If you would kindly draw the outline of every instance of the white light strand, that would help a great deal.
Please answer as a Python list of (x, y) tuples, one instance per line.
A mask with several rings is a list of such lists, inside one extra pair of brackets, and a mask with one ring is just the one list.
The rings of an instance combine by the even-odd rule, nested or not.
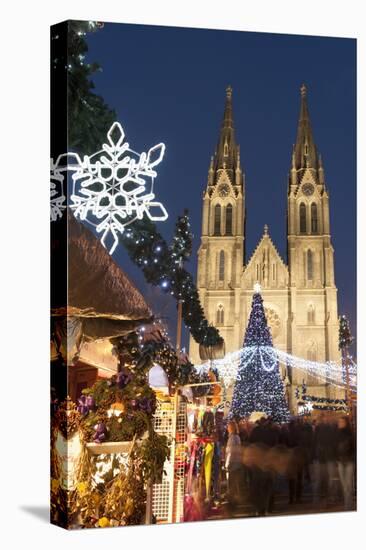
[[(66, 205), (65, 193), (63, 188), (65, 172), (69, 171), (72, 175), (72, 189), (70, 206), (74, 211), (74, 215), (94, 226), (98, 233), (102, 233), (101, 242), (108, 249), (106, 240), (112, 237), (112, 244), (109, 251), (112, 255), (118, 243), (118, 234), (122, 234), (127, 226), (146, 215), (151, 221), (165, 221), (169, 216), (162, 203), (155, 201), (154, 186), (154, 179), (157, 175), (155, 168), (162, 161), (165, 151), (165, 145), (161, 143), (140, 154), (130, 149), (129, 145), (125, 140), (125, 134), (120, 123), (114, 122), (107, 134), (108, 143), (103, 144), (102, 149), (89, 156), (84, 156), (82, 161), (76, 153), (60, 155), (55, 163), (51, 160), (51, 222), (61, 217)], [(72, 163), (67, 162), (68, 158), (72, 158)]]
[[(222, 359), (218, 359), (195, 366), (196, 371), (201, 374), (212, 368), (216, 369), (225, 386), (229, 385), (236, 380), (240, 375), (237, 368), (241, 365), (241, 369), (247, 368), (251, 364), (254, 354), (258, 353), (263, 369), (269, 372), (273, 370), (278, 362), (290, 367), (312, 375), (324, 381), (332, 384), (338, 387), (345, 388), (343, 366), (335, 362), (326, 362), (322, 363), (308, 360), (294, 356), (278, 349), (267, 346), (247, 346), (234, 352), (229, 353)], [(349, 367), (349, 384), (352, 391), (356, 392), (357, 365), (351, 360)], [(263, 354), (265, 354), (270, 363), (270, 367), (266, 367)]]

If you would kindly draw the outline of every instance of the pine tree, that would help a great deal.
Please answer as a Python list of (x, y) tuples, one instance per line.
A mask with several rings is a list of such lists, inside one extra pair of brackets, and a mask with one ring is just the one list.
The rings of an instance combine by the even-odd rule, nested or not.
[(341, 315), (339, 321), (339, 348), (340, 350), (344, 350), (345, 348), (349, 348), (353, 342), (354, 338), (352, 337), (350, 328), (349, 321), (345, 315)]
[(338, 347), (341, 352), (342, 356), (342, 378), (344, 383), (347, 384), (348, 376), (348, 368), (350, 356), (349, 353), (349, 348), (352, 344), (355, 338), (352, 336), (348, 318), (344, 315), (341, 315), (339, 319), (339, 343)]
[[(97, 62), (87, 62), (88, 47), (87, 38), (89, 33), (97, 32), (103, 27), (103, 23), (92, 21), (69, 21), (51, 27), (51, 103), (59, 107), (51, 109), (52, 117), (51, 156), (55, 159), (67, 150), (79, 153), (80, 156), (89, 155), (99, 150), (111, 125), (117, 118), (115, 110), (110, 108), (101, 96), (96, 94), (92, 78), (101, 68)], [(158, 231), (155, 224), (145, 216), (140, 220), (136, 220), (120, 238), (133, 262), (141, 268), (148, 283), (161, 286), (163, 290), (182, 302), (183, 319), (193, 337), (199, 343), (208, 346), (223, 344), (223, 340), (216, 328), (208, 323), (192, 275), (185, 268), (176, 268), (190, 257), (192, 246), (192, 238), (187, 210), (178, 220), (174, 243), (170, 246)], [(68, 126), (61, 121), (68, 119)], [(60, 113), (60, 104), (63, 109)]]
[(289, 420), (289, 411), (285, 396), (283, 384), (281, 380), (278, 361), (273, 361), (273, 354), (267, 352), (268, 348), (273, 348), (272, 339), (265, 315), (262, 296), (259, 291), (255, 291), (252, 302), (252, 308), (244, 340), (244, 349), (249, 347), (254, 348), (254, 353), (248, 361), (248, 355), (243, 353), (238, 372), (238, 377), (235, 385), (230, 413), (230, 417), (241, 418), (249, 417), (254, 412), (264, 412), (276, 422), (285, 422)]
[[(116, 112), (107, 105), (103, 98), (94, 91), (95, 87), (92, 78), (101, 68), (97, 62), (89, 62), (85, 59), (88, 53), (87, 34), (96, 32), (103, 27), (103, 23), (92, 21), (77, 21), (73, 20), (51, 27), (51, 78), (52, 84), (51, 88), (52, 94), (51, 100), (53, 104), (59, 106), (58, 94), (65, 94), (67, 88), (67, 116), (68, 120), (67, 133), (68, 149), (77, 152), (82, 156), (88, 154), (94, 153), (104, 141), (107, 132), (117, 117)], [(54, 115), (60, 117), (59, 108), (54, 107), (52, 111)], [(56, 154), (64, 153), (63, 149)]]

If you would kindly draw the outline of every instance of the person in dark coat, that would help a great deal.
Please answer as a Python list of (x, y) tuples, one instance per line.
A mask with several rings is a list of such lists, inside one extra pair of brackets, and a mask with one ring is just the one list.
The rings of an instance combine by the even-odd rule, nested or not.
[(327, 419), (323, 413), (318, 420), (314, 432), (313, 445), (314, 467), (314, 499), (318, 500), (322, 498), (331, 499), (334, 495), (334, 483), (336, 467), (336, 426), (331, 419)]
[(350, 510), (354, 509), (354, 485), (355, 463), (355, 444), (353, 431), (348, 417), (341, 417), (338, 422), (338, 427), (336, 435), (336, 455), (339, 478), (341, 483), (345, 510)]
[(239, 503), (242, 497), (242, 445), (240, 440), (238, 427), (236, 422), (232, 421), (228, 423), (227, 429), (228, 433), (228, 438), (225, 451), (225, 468), (227, 472), (228, 488), (228, 500), (232, 507)]
[(300, 423), (300, 430), (299, 445), (302, 450), (304, 454), (304, 476), (306, 481), (309, 482), (311, 481), (310, 476), (310, 464), (312, 460), (313, 438), (313, 430), (312, 426), (309, 421), (304, 420), (304, 421)]
[[(258, 463), (252, 466), (250, 474), (250, 498), (257, 515), (265, 515), (273, 510), (274, 495), (274, 480), (272, 472), (267, 469), (265, 463)], [(279, 438), (279, 429), (273, 424), (271, 420), (263, 417), (256, 423), (249, 437), (249, 442), (258, 446), (258, 448), (263, 450), (262, 456), (265, 456), (265, 452), (270, 448), (278, 444)]]

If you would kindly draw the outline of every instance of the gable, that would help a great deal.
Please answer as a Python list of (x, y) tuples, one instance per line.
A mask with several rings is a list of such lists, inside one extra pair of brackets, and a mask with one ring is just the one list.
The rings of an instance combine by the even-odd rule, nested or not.
[(297, 188), (295, 195), (296, 196), (302, 195), (302, 189), (304, 185), (309, 183), (313, 185), (318, 195), (317, 186), (317, 182), (314, 173), (314, 171), (308, 168), (305, 171)]
[(242, 281), (244, 288), (253, 289), (254, 283), (259, 282), (263, 289), (268, 289), (287, 288), (288, 284), (288, 268), (280, 256), (276, 248), (268, 234), (264, 234), (253, 253), (243, 272)]
[(228, 188), (229, 196), (236, 198), (237, 194), (237, 193), (234, 189), (229, 176), (226, 170), (222, 170), (220, 173), (216, 183), (212, 190), (211, 195), (211, 199), (213, 199), (217, 197), (222, 198), (220, 195), (220, 190), (223, 186)]

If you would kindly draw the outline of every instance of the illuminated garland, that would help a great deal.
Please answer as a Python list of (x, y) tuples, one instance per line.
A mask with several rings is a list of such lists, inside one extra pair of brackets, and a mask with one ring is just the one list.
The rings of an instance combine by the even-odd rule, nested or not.
[(213, 346), (222, 343), (222, 338), (216, 328), (208, 323), (201, 304), (197, 288), (191, 274), (182, 265), (182, 259), (186, 259), (191, 246), (189, 233), (188, 214), (186, 210), (184, 215), (178, 219), (176, 233), (171, 247), (157, 230), (155, 225), (149, 219), (136, 220), (133, 225), (128, 227), (120, 237), (132, 261), (142, 269), (147, 282), (161, 288), (163, 292), (169, 294), (182, 303), (182, 314), (183, 320), (195, 341), (206, 346)]
[(346, 401), (343, 399), (334, 399), (322, 397), (312, 396), (305, 395), (307, 396), (303, 396), (303, 399), (309, 401), (320, 403), (330, 404), (339, 405), (346, 405)]
[[(344, 388), (342, 365), (335, 362), (325, 362), (323, 363), (311, 361), (289, 354), (281, 350), (267, 346), (247, 346), (234, 352), (229, 353), (222, 359), (215, 360), (194, 366), (198, 372), (203, 372), (209, 370), (212, 366), (216, 368), (225, 385), (228, 385), (237, 379), (239, 375), (238, 370), (239, 362), (245, 369), (250, 363), (254, 353), (258, 352), (261, 357), (266, 356), (274, 363), (278, 361), (285, 365), (295, 369), (299, 369), (305, 373), (313, 375), (324, 381), (339, 387)], [(357, 365), (350, 359), (349, 371), (350, 375), (350, 390), (356, 392)]]
[(323, 410), (332, 411), (340, 411), (347, 412), (348, 410), (349, 409), (345, 406), (341, 406), (337, 407), (338, 406), (334, 406), (328, 405), (330, 406), (324, 405), (326, 406), (320, 405), (313, 405), (312, 409), (320, 410), (325, 411)]
[[(97, 31), (103, 25), (95, 22), (68, 21), (67, 26), (67, 42), (60, 32), (57, 26), (53, 27), (51, 44), (52, 52), (52, 102), (57, 102), (59, 90), (64, 90), (67, 81), (68, 91), (68, 147), (77, 153), (81, 159), (85, 155), (90, 155), (99, 148), (108, 130), (116, 119), (116, 113), (104, 102), (103, 98), (93, 92), (94, 85), (91, 79), (94, 73), (100, 69), (98, 63), (85, 63), (85, 57), (88, 51), (88, 46), (85, 38), (87, 33)], [(220, 345), (223, 341), (217, 329), (209, 324), (205, 316), (192, 275), (184, 267), (180, 268), (176, 261), (179, 256), (173, 256), (177, 248), (182, 250), (182, 243), (184, 260), (190, 252), (189, 238), (183, 244), (181, 237), (185, 239), (189, 236), (184, 230), (176, 233), (177, 241), (173, 242), (172, 247), (168, 245), (151, 220), (145, 217), (138, 219), (119, 236), (131, 259), (143, 272), (147, 282), (159, 287), (165, 292), (182, 302), (182, 313), (184, 322), (196, 342), (206, 346)], [(62, 174), (56, 172), (51, 186), (52, 214), (54, 220), (60, 217), (62, 213), (64, 190), (60, 188)], [(64, 151), (64, 141), (55, 133), (51, 138), (52, 158), (57, 159)], [(182, 222), (189, 232), (189, 217), (185, 211)], [(56, 117), (53, 127), (58, 128)]]

